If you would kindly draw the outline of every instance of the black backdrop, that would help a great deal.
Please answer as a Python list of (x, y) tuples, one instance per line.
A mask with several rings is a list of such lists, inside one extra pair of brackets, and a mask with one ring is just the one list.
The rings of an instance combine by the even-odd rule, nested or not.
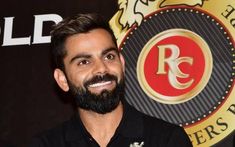
[[(25, 0), (21, 1), (15, 0), (3, 0), (0, 5), (0, 86), (0, 147), (3, 147), (3, 142), (20, 146), (25, 146), (32, 136), (61, 122), (68, 119), (74, 111), (70, 104), (70, 100), (66, 99), (61, 91), (59, 91), (55, 84), (50, 66), (49, 53), (49, 43), (36, 44), (32, 44), (34, 31), (34, 15), (52, 14), (56, 14), (64, 18), (78, 13), (97, 12), (101, 14), (108, 20), (116, 13), (118, 7), (116, 0), (34, 0)], [(31, 41), (30, 45), (17, 45), (3, 46), (3, 40), (5, 17), (14, 17), (13, 26), (12, 38), (26, 37), (31, 36)], [(53, 22), (45, 22), (43, 25), (43, 35), (48, 36)]]
[[(36, 44), (32, 44), (33, 40), (35, 15), (56, 14), (64, 18), (78, 13), (97, 12), (103, 15), (108, 20), (115, 14), (118, 9), (117, 0), (68, 0), (40, 0), (36, 1), (30, 0), (19, 1), (15, 0), (3, 0), (0, 5), (0, 147), (4, 144), (10, 144), (18, 146), (24, 146), (27, 144), (31, 137), (46, 129), (50, 128), (63, 121), (69, 119), (73, 112), (73, 108), (71, 104), (71, 100), (64, 95), (57, 87), (52, 76), (52, 71), (50, 66), (49, 53), (49, 43)], [(5, 17), (14, 17), (13, 26), (12, 38), (26, 37), (31, 36), (31, 40), (29, 45), (17, 45), (3, 46)], [(231, 135), (215, 146), (231, 147), (234, 139), (233, 135)], [(45, 22), (43, 25), (43, 35), (48, 36), (51, 28), (52, 22)]]

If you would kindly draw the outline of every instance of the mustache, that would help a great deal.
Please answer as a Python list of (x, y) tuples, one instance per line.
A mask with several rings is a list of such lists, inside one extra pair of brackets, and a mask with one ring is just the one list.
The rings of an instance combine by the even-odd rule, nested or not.
[(117, 82), (117, 77), (113, 75), (109, 74), (104, 74), (106, 75), (97, 75), (93, 77), (89, 80), (84, 83), (84, 86), (87, 87), (90, 85), (101, 82), (112, 81), (113, 80)]

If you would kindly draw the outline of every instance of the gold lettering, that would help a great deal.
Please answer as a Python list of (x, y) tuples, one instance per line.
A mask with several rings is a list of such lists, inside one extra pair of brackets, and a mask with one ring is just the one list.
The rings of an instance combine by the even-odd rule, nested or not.
[(195, 145), (199, 145), (204, 143), (209, 140), (211, 140), (217, 136), (219, 135), (226, 130), (227, 130), (228, 126), (229, 125), (225, 122), (224, 121), (222, 117), (219, 117), (214, 123), (212, 122), (213, 124), (206, 126), (206, 127), (191, 134), (188, 134), (189, 138), (195, 142), (192, 142), (197, 144)]
[(222, 121), (223, 120), (222, 117), (219, 117), (216, 122), (217, 125), (220, 126), (224, 126), (224, 130), (222, 127), (220, 130), (223, 131), (227, 130), (228, 126), (228, 124), (227, 123)]
[(235, 8), (234, 8), (230, 5), (228, 5), (226, 10), (224, 11), (226, 12), (222, 12), (221, 15), (225, 17), (227, 20), (228, 18), (235, 10)]
[(225, 16), (223, 17), (229, 20), (231, 25), (235, 28), (235, 18), (231, 18), (232, 16), (230, 15), (234, 14), (235, 10), (235, 8), (233, 6), (229, 5), (227, 5), (227, 9), (223, 12), (220, 14), (223, 16)]
[(235, 18), (234, 18), (230, 20), (231, 25), (235, 28)]
[(203, 136), (202, 133), (203, 135), (202, 130), (200, 130), (198, 131), (193, 133), (193, 134), (195, 137), (197, 144), (198, 145), (202, 144), (206, 142), (206, 140)]
[[(194, 81), (194, 79), (189, 80), (188, 82), (184, 83), (179, 82), (177, 78), (188, 78), (190, 74), (186, 74), (182, 72), (179, 68), (179, 66), (180, 64), (185, 62), (191, 65), (192, 65), (193, 61), (193, 59), (189, 57), (179, 57), (180, 53), (179, 47), (175, 45), (171, 44), (167, 44), (169, 45), (161, 45), (157, 46), (159, 50), (159, 55), (158, 68), (156, 74), (165, 74), (167, 73), (165, 69), (165, 65), (166, 63), (169, 67), (168, 75), (168, 79), (170, 83), (174, 88), (179, 89), (184, 89), (190, 87)], [(170, 55), (167, 59), (166, 55), (166, 51), (169, 50), (171, 51), (171, 57)]]
[(213, 136), (214, 135), (212, 134), (217, 135), (221, 134), (219, 133), (214, 130), (214, 126), (210, 125), (205, 128), (204, 129), (207, 133), (210, 138), (210, 140), (214, 138)]
[(235, 104), (234, 104), (230, 105), (230, 107), (226, 110), (234, 114), (235, 116)]

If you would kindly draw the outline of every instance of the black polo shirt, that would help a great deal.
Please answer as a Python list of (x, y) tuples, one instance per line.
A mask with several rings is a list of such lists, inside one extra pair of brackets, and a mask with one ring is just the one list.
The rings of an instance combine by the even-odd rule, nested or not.
[[(173, 147), (177, 146), (184, 147), (193, 147), (187, 135), (184, 130), (180, 127), (152, 117), (150, 117), (138, 111), (124, 101), (124, 114), (120, 124), (115, 133), (106, 147)], [(81, 121), (79, 115), (75, 115), (72, 119), (55, 128), (45, 132), (39, 136), (34, 138), (31, 143), (29, 147), (99, 147), (98, 143), (97, 143), (87, 131)]]

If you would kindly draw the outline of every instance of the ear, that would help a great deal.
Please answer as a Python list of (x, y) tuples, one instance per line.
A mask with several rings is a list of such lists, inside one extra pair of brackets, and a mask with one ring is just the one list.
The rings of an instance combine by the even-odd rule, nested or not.
[(120, 52), (120, 59), (122, 64), (123, 72), (125, 71), (125, 60), (122, 54)]
[(66, 77), (63, 71), (57, 68), (57, 69), (54, 70), (54, 77), (58, 85), (62, 90), (67, 92), (69, 89), (69, 88)]

